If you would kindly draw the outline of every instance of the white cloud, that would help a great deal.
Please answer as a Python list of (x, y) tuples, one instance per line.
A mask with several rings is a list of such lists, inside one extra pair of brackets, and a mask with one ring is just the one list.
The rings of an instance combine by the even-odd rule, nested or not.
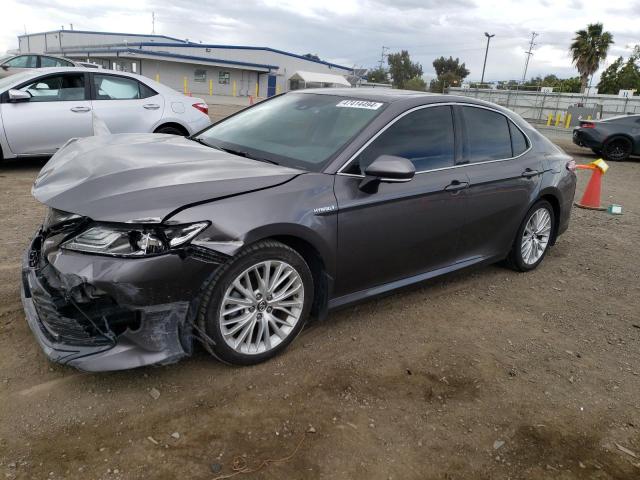
[(530, 32), (540, 32), (529, 66), (529, 76), (553, 73), (560, 76), (577, 75), (567, 51), (575, 31), (599, 20), (613, 33), (616, 43), (610, 51), (612, 58), (630, 53), (630, 46), (638, 42), (637, 23), (640, 13), (640, 1), (619, 0), (612, 5), (596, 0), (518, 0), (345, 0), (304, 1), (300, 0), (244, 0), (240, 2), (222, 2), (214, 0), (154, 0), (132, 1), (123, 0), (70, 2), (61, 0), (32, 0), (28, 3), (15, 0), (4, 0), (0, 23), (0, 52), (17, 47), (17, 34), (51, 30), (73, 22), (75, 29), (151, 33), (151, 11), (156, 12), (156, 33), (210, 43), (228, 43), (269, 46), (299, 53), (317, 53), (322, 58), (342, 64), (372, 67), (379, 61), (382, 44), (394, 50), (407, 49), (414, 59), (422, 63), (427, 77), (433, 72), (431, 61), (440, 55), (458, 57), (471, 69), (470, 80), (479, 79), (485, 50), (485, 30), (496, 35), (491, 42), (485, 78), (489, 80), (521, 79)]

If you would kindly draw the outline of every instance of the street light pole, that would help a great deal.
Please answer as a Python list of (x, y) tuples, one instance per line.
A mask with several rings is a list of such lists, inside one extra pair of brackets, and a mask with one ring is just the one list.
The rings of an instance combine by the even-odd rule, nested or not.
[(483, 34), (487, 37), (487, 41), (485, 55), (483, 67), (481, 80), (480, 85), (484, 84), (484, 79), (486, 64), (488, 52), (489, 47), (490, 39), (496, 35), (494, 34), (490, 34), (486, 32)]

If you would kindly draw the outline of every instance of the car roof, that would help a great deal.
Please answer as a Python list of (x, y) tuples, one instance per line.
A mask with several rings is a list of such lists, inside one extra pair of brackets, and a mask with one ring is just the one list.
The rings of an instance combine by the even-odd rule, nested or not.
[(338, 96), (353, 99), (358, 99), (377, 102), (396, 103), (409, 103), (417, 105), (436, 103), (461, 103), (479, 105), (506, 112), (511, 114), (514, 113), (496, 104), (489, 102), (465, 96), (418, 91), (404, 90), (388, 88), (375, 88), (359, 87), (357, 88), (321, 88), (297, 90), (288, 93), (318, 94)]

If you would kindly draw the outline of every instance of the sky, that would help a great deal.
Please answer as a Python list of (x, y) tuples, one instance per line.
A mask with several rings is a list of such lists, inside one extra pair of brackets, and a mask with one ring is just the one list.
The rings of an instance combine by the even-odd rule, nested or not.
[(389, 48), (389, 52), (408, 50), (413, 60), (421, 63), (427, 80), (435, 76), (431, 61), (440, 55), (458, 57), (471, 72), (467, 80), (478, 81), (481, 76), (486, 44), (485, 31), (496, 35), (491, 40), (484, 81), (521, 80), (531, 32), (538, 32), (529, 66), (527, 78), (538, 75), (554, 74), (562, 78), (578, 75), (567, 52), (575, 31), (595, 22), (604, 22), (605, 29), (613, 34), (615, 43), (610, 50), (605, 66), (621, 55), (628, 56), (634, 45), (640, 43), (640, 0), (615, 0), (610, 3), (602, 0), (346, 0), (173, 0), (169, 2), (158, 0), (75, 0), (32, 0), (28, 1), (3, 0), (3, 14), (0, 18), (0, 53), (17, 48), (17, 35), (58, 29), (73, 24), (74, 29), (134, 33), (152, 33), (152, 12), (156, 12), (155, 33), (206, 43), (266, 46), (301, 54), (313, 52), (325, 60), (348, 66), (371, 68), (379, 64), (383, 45)]

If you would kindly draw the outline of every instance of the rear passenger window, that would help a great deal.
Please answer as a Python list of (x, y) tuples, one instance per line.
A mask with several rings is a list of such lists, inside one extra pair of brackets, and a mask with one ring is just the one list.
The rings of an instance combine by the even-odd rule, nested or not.
[(406, 115), (393, 124), (370, 144), (350, 165), (345, 173), (364, 174), (365, 168), (381, 155), (392, 155), (407, 158), (413, 163), (417, 172), (452, 166), (454, 158), (454, 131), (451, 107), (447, 106), (440, 106), (420, 109)]
[(500, 159), (504, 159), (512, 157), (511, 137), (507, 118), (502, 114), (483, 108), (467, 107), (463, 107), (463, 113), (466, 133), (465, 160), (471, 163)]
[(525, 152), (528, 148), (528, 143), (526, 138), (520, 129), (517, 127), (510, 121), (508, 121), (509, 126), (511, 134), (512, 149), (514, 157), (520, 155)]

